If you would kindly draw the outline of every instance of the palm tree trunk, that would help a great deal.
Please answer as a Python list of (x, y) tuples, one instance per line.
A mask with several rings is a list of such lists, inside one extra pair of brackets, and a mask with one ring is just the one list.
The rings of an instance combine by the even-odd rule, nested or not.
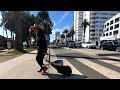
[(8, 40), (8, 36), (7, 29), (5, 29), (6, 33), (7, 40)]
[(15, 11), (15, 19), (14, 17), (15, 21), (15, 26), (16, 40), (16, 47), (15, 45), (16, 48), (15, 49), (22, 52), (23, 50), (22, 36), (21, 23), (21, 12), (19, 11)]

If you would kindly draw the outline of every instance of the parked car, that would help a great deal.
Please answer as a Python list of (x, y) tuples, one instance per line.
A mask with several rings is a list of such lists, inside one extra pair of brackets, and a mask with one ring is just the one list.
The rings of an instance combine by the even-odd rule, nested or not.
[(82, 45), (82, 47), (87, 48), (94, 48), (95, 49), (96, 48), (96, 44), (91, 42), (83, 42)]
[(63, 43), (59, 43), (58, 46), (60, 47), (64, 47), (66, 45)]
[(76, 45), (74, 41), (69, 41), (69, 46), (67, 47), (72, 48), (76, 48)]
[(75, 42), (76, 46), (77, 47), (82, 47), (82, 42), (78, 41)]
[(100, 45), (100, 49), (102, 50), (106, 50), (104, 49), (109, 50), (120, 52), (120, 42), (116, 41), (107, 41), (105, 42)]

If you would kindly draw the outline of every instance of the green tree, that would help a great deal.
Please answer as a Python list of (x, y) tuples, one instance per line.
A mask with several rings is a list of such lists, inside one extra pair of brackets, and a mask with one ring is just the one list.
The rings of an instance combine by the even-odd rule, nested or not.
[(70, 28), (70, 35), (72, 38), (73, 41), (74, 39), (75, 30), (74, 32), (74, 26), (73, 24)]
[(65, 35), (64, 34), (60, 34), (62, 35), (60, 36), (64, 41)]
[(83, 43), (85, 41), (85, 37), (86, 27), (91, 25), (90, 24), (87, 20), (88, 19), (84, 19), (81, 25), (83, 28), (84, 32), (83, 39)]
[(15, 49), (21, 52), (23, 52), (23, 46), (22, 39), (22, 35), (21, 22), (21, 11), (14, 11), (14, 20), (15, 24), (13, 25), (15, 25), (15, 29), (16, 39), (16, 44), (15, 42), (16, 46), (15, 44)]
[(4, 37), (0, 35), (0, 47), (2, 47), (6, 48), (7, 47), (6, 42), (7, 44), (7, 38)]
[[(27, 45), (28, 48), (29, 46), (29, 28), (32, 24), (33, 26), (35, 22), (35, 16), (30, 14), (29, 11), (22, 11), (21, 14), (21, 22), (22, 36), (22, 42), (26, 41)], [(14, 13), (14, 11), (3, 11), (1, 12), (2, 16), (2, 20), (1, 25), (2, 26), (5, 28), (6, 32), (7, 35), (7, 31), (8, 29), (11, 33), (11, 38), (13, 39), (14, 38), (15, 28)], [(32, 32), (32, 37), (35, 38), (36, 38), (36, 35), (33, 33)]]
[(49, 16), (49, 15), (48, 11), (39, 11), (37, 15), (36, 16), (36, 23), (41, 24), (45, 25), (44, 26), (44, 30), (45, 34), (47, 34), (49, 37), (49, 34), (52, 34), (52, 30), (53, 24)]
[(65, 29), (62, 33), (66, 34), (65, 35), (65, 39), (68, 32), (68, 29)]

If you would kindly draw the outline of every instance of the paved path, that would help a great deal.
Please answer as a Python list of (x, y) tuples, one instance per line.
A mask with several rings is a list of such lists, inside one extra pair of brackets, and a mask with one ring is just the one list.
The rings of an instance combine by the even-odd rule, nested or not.
[[(66, 60), (64, 60), (64, 65), (70, 65), (73, 71), (73, 75), (72, 73), (71, 77), (65, 77), (57, 72), (56, 69), (54, 69), (51, 65), (50, 68), (46, 71), (49, 72), (45, 75), (42, 75), (36, 71), (39, 70), (39, 66), (36, 61), (35, 59), (36, 55), (37, 50), (36, 52), (36, 50), (28, 54), (25, 54), (14, 59), (12, 59), (3, 63), (0, 64), (0, 79), (85, 79), (85, 77), (81, 75), (81, 73), (72, 65)], [(50, 50), (51, 54), (52, 56), (53, 54), (53, 58), (51, 55), (51, 61), (53, 61), (57, 59), (55, 56), (55, 55), (52, 49)]]
[[(62, 59), (64, 61), (64, 65), (69, 65), (72, 69), (73, 74), (69, 77), (65, 77), (59, 73), (51, 66), (50, 67), (47, 71), (47, 73), (46, 75), (42, 75), (36, 71), (39, 70), (39, 66), (36, 61), (35, 59), (37, 51), (36, 50), (31, 52), (32, 53), (25, 54), (14, 59), (12, 59), (8, 61), (1, 63), (0, 64), (0, 79), (120, 79), (120, 61), (111, 60), (107, 59), (99, 59), (85, 58), (82, 54), (77, 51), (68, 49), (58, 49), (60, 50), (55, 49), (51, 49), (50, 52), (51, 52), (51, 56), (50, 60), (53, 61), (57, 59)], [(67, 55), (77, 55), (77, 52), (79, 57), (70, 58), (62, 57), (63, 58), (57, 56), (60, 54)], [(91, 53), (94, 52), (93, 49)], [(88, 78), (84, 77), (87, 76)], [(86, 50), (84, 49), (83, 49), (84, 51)], [(43, 62), (46, 63), (48, 62)], [(81, 51), (82, 53), (82, 50)]]

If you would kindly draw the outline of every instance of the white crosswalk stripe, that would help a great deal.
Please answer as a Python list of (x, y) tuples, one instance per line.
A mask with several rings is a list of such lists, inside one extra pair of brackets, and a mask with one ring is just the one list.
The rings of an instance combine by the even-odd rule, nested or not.
[(120, 79), (120, 73), (115, 71), (103, 66), (93, 62), (89, 60), (85, 59), (81, 58), (83, 59), (76, 58), (76, 60), (77, 60), (85, 65), (86, 65), (96, 71), (107, 77), (111, 79)]
[(109, 60), (98, 60), (101, 61), (115, 66), (120, 67), (120, 62)]
[[(81, 73), (69, 62), (65, 59), (61, 59), (64, 61), (63, 64), (66, 65), (70, 66), (72, 70), (72, 75), (70, 77), (66, 77), (63, 79), (85, 79), (84, 75), (81, 74), (83, 73)], [(57, 75), (57, 71), (55, 70), (54, 69), (55, 68), (51, 67), (49, 70), (49, 72), (53, 72), (53, 70), (54, 70), (54, 74), (56, 72)], [(50, 60), (52, 61), (54, 61), (60, 58), (55, 57), (54, 60)], [(54, 53), (52, 49), (51, 52), (53, 52), (53, 55)]]

